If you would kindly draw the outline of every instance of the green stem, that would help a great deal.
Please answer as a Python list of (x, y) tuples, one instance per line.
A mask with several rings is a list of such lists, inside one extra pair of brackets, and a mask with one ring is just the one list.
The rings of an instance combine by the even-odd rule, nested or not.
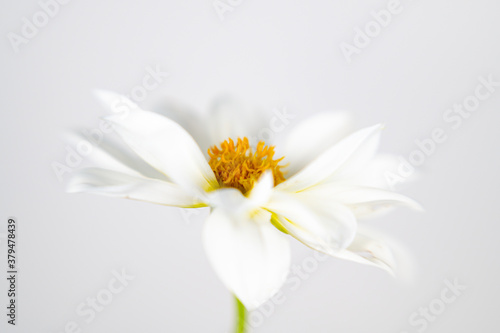
[(243, 304), (241, 303), (239, 299), (235, 297), (236, 305), (236, 325), (235, 332), (238, 333), (245, 333), (246, 331), (246, 321), (247, 311)]

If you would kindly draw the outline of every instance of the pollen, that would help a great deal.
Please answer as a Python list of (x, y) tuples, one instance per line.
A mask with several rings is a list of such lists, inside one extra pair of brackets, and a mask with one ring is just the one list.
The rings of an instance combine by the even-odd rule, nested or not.
[(245, 136), (243, 139), (239, 138), (236, 143), (231, 139), (226, 140), (220, 144), (220, 148), (215, 146), (207, 150), (210, 157), (209, 164), (214, 172), (221, 187), (232, 187), (240, 190), (244, 194), (251, 190), (254, 184), (265, 171), (271, 170), (273, 174), (275, 186), (286, 180), (281, 169), (285, 167), (278, 164), (285, 158), (274, 159), (274, 146), (266, 146), (264, 141), (260, 141), (254, 151), (250, 145), (248, 140)]

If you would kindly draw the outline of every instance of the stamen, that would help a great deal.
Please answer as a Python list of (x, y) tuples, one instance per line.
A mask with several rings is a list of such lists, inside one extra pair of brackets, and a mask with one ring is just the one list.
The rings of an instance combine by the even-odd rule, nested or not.
[(255, 152), (253, 152), (246, 137), (242, 138), (238, 138), (236, 145), (232, 139), (226, 140), (220, 144), (220, 148), (215, 146), (207, 150), (210, 157), (209, 164), (214, 172), (221, 187), (232, 187), (237, 188), (244, 194), (251, 190), (254, 184), (266, 170), (271, 170), (273, 174), (275, 186), (284, 181), (285, 179), (281, 170), (284, 166), (278, 164), (284, 157), (274, 160), (273, 159), (275, 153), (274, 146), (266, 146), (264, 142), (260, 141), (257, 145)]

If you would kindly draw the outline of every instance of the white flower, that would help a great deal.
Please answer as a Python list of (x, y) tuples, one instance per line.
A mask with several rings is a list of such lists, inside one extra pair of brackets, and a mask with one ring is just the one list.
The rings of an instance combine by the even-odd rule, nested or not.
[[(160, 114), (142, 110), (124, 97), (107, 92), (100, 92), (99, 96), (115, 113), (120, 104), (126, 111), (105, 118), (127, 145), (144, 161), (156, 170), (147, 170), (144, 165), (135, 167), (115, 164), (101, 168), (82, 169), (73, 176), (68, 186), (68, 192), (86, 192), (151, 202), (163, 205), (183, 207), (211, 207), (211, 212), (205, 223), (203, 240), (208, 257), (218, 275), (229, 290), (249, 309), (254, 309), (270, 298), (284, 284), (290, 265), (289, 235), (311, 248), (333, 256), (376, 266), (392, 272), (394, 265), (393, 255), (386, 244), (358, 225), (358, 218), (370, 215), (382, 208), (398, 205), (406, 205), (418, 209), (419, 205), (409, 198), (384, 189), (381, 173), (387, 165), (386, 159), (375, 156), (382, 126), (378, 125), (362, 129), (350, 134), (350, 119), (345, 113), (321, 113), (294, 127), (280, 150), (285, 159), (275, 158), (274, 146), (267, 146), (262, 142), (252, 149), (248, 140), (253, 114), (239, 111), (239, 106), (232, 104), (218, 104), (207, 117), (186, 112), (177, 114), (178, 123)], [(200, 148), (211, 148), (208, 156)]]

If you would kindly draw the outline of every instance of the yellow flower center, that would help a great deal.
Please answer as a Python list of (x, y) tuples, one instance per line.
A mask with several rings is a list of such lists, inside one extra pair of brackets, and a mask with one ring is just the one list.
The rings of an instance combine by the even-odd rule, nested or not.
[(271, 170), (273, 174), (275, 186), (285, 180), (281, 168), (285, 167), (278, 164), (284, 157), (274, 160), (273, 158), (275, 153), (274, 146), (266, 146), (264, 142), (260, 140), (254, 153), (250, 145), (248, 140), (245, 136), (243, 139), (238, 138), (236, 145), (232, 139), (226, 140), (220, 144), (220, 148), (215, 146), (207, 150), (210, 157), (209, 164), (214, 172), (219, 183), (223, 187), (231, 187), (239, 189), (244, 194), (251, 190), (254, 184), (266, 170)]

